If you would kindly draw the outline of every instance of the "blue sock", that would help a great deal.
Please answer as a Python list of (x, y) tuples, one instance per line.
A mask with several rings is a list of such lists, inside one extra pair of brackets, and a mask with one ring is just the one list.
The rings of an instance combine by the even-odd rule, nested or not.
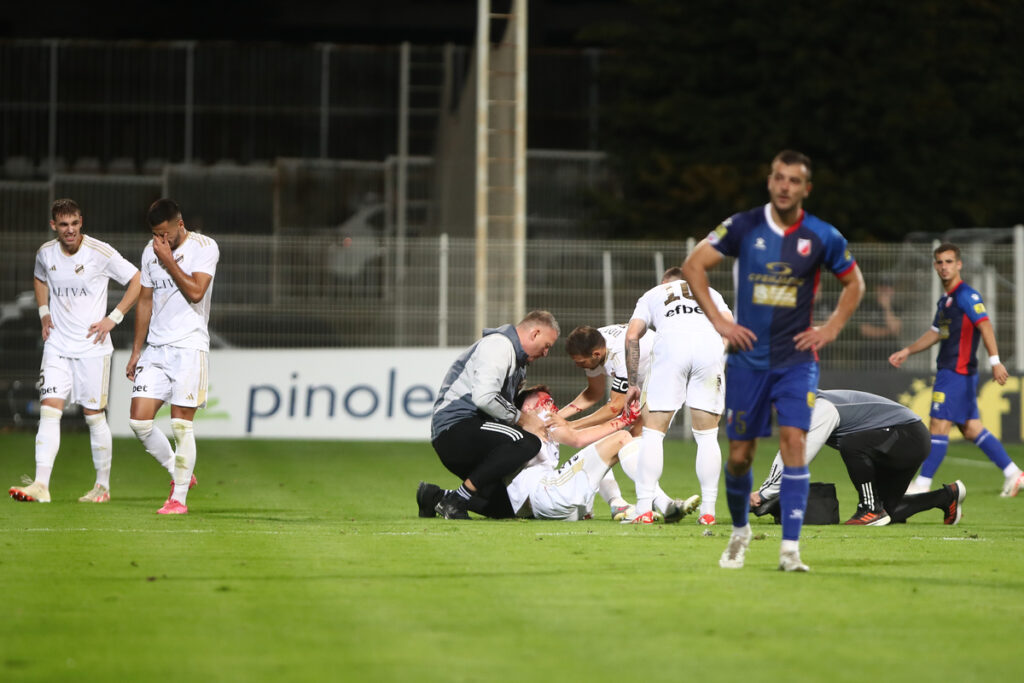
[(753, 475), (751, 469), (742, 475), (733, 475), (729, 471), (727, 466), (724, 473), (727, 503), (732, 517), (732, 523), (734, 527), (740, 528), (748, 525), (749, 497), (753, 487)]
[(973, 441), (1000, 470), (1005, 469), (1012, 461), (1001, 442), (993, 435), (988, 430), (983, 428), (982, 433)]
[(780, 506), (783, 540), (798, 541), (802, 527), (804, 514), (806, 510), (809, 488), (809, 470), (807, 466), (795, 467), (785, 466), (781, 477), (780, 498)]
[(932, 479), (934, 475), (941, 464), (946, 454), (948, 447), (949, 439), (948, 435), (941, 435), (931, 434), (931, 449), (929, 455), (921, 466), (920, 475)]

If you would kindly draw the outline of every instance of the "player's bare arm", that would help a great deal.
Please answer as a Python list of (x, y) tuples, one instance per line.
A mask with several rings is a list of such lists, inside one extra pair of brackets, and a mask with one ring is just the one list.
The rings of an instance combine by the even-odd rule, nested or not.
[(561, 444), (576, 448), (583, 448), (599, 441), (619, 430), (630, 425), (638, 416), (639, 412), (631, 412), (627, 415), (620, 415), (599, 425), (583, 428), (575, 428), (572, 423), (559, 420), (549, 431), (550, 438)]
[[(37, 304), (40, 309), (44, 306), (48, 306), (49, 292), (48, 284), (36, 278), (33, 279), (34, 292)], [(44, 341), (48, 340), (51, 330), (54, 326), (52, 322), (52, 317), (47, 313), (41, 316), (41, 334)]]
[(914, 342), (890, 355), (889, 360), (890, 364), (898, 369), (909, 356), (929, 348), (941, 340), (941, 336), (932, 329), (929, 329)]
[(153, 249), (156, 256), (185, 298), (191, 303), (198, 303), (204, 296), (213, 278), (211, 274), (199, 272), (187, 274), (182, 270), (179, 264), (175, 261), (170, 243), (166, 236), (161, 234), (153, 234)]
[(130, 358), (126, 367), (126, 375), (128, 379), (134, 380), (137, 366), (149, 329), (153, 306), (153, 289), (149, 287), (141, 287), (137, 303), (134, 332), (133, 344)]
[[(128, 285), (124, 294), (119, 302), (115, 307), (122, 317), (134, 307), (138, 299), (141, 290), (140, 273), (136, 272)], [(87, 333), (87, 337), (95, 336), (94, 344), (104, 342), (110, 331), (119, 323), (109, 315), (90, 325)]]
[(631, 319), (628, 326), (624, 343), (625, 347), (628, 388), (623, 401), (623, 406), (630, 406), (639, 401), (641, 389), (639, 385), (640, 339), (646, 333), (647, 327), (645, 321), (638, 319)]
[(843, 287), (835, 309), (825, 324), (819, 327), (812, 327), (794, 336), (795, 345), (796, 349), (802, 351), (810, 349), (818, 350), (835, 340), (860, 303), (865, 291), (865, 286), (862, 274), (858, 266), (854, 265), (852, 269), (838, 278)]
[[(601, 375), (597, 376), (587, 377), (587, 387), (568, 404), (559, 411), (559, 415), (567, 419), (585, 411), (602, 399), (605, 395), (607, 386), (606, 375)], [(584, 420), (588, 418), (580, 418), (580, 420)]]
[[(998, 359), (998, 349), (994, 332), (994, 328), (990, 320), (983, 320), (977, 326), (990, 359)], [(1000, 385), (1004, 385), (1008, 378), (1008, 372), (1005, 367), (1001, 362), (997, 362), (990, 367), (992, 367), (993, 379)]]
[(682, 266), (683, 274), (691, 292), (709, 320), (731, 349), (751, 350), (757, 337), (751, 330), (740, 325), (723, 315), (713, 303), (707, 272), (724, 260), (722, 255), (704, 238), (688, 256)]

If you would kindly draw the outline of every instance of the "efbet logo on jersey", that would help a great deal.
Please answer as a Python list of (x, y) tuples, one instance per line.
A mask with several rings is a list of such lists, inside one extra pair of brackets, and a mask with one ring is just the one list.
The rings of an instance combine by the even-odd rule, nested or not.
[(811, 252), (811, 240), (804, 238), (798, 238), (797, 243), (797, 253), (802, 256), (807, 257)]

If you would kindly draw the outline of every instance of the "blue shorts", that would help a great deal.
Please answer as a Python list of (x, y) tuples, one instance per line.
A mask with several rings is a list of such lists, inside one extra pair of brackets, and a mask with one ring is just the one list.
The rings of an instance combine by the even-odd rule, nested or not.
[(938, 369), (933, 390), (930, 417), (947, 420), (957, 425), (961, 425), (972, 419), (979, 419), (979, 413), (977, 403), (978, 374), (962, 375), (950, 369)]
[(771, 435), (771, 409), (774, 404), (778, 425), (796, 427), (805, 431), (809, 430), (819, 376), (819, 366), (814, 361), (786, 367), (764, 371), (729, 365), (726, 375), (726, 397), (727, 435), (730, 440), (745, 441)]

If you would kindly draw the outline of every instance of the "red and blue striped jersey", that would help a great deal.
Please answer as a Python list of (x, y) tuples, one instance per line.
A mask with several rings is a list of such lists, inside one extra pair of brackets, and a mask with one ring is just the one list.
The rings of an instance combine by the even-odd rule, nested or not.
[(937, 369), (948, 369), (963, 375), (977, 374), (977, 350), (981, 334), (976, 330), (978, 323), (989, 319), (983, 300), (977, 291), (962, 281), (952, 290), (938, 299), (936, 314), (931, 328), (941, 336), (937, 358)]
[(818, 361), (814, 351), (797, 351), (793, 336), (812, 326), (813, 303), (819, 286), (821, 265), (840, 277), (857, 266), (849, 251), (847, 241), (835, 227), (804, 211), (795, 225), (787, 227), (778, 226), (771, 217), (770, 204), (733, 215), (709, 234), (708, 242), (724, 255), (734, 257), (735, 310), (737, 323), (753, 331), (758, 338), (752, 350), (730, 353), (728, 363), (758, 370), (764, 370)]

